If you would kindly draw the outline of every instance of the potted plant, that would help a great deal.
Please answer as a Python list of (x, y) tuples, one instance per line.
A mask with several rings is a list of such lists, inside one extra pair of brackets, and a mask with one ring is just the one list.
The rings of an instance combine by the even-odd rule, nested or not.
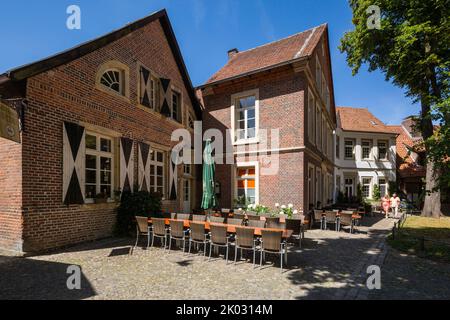
[(97, 204), (102, 203), (106, 203), (108, 198), (108, 196), (104, 193), (100, 193), (96, 195), (94, 201)]

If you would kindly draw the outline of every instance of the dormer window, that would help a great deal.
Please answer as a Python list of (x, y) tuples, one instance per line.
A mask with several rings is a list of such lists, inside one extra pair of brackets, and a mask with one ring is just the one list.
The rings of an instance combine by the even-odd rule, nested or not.
[(116, 69), (112, 69), (105, 72), (104, 72), (100, 80), (100, 83), (104, 86), (116, 92), (121, 95), (125, 95), (124, 94), (123, 86), (124, 88), (123, 72), (120, 70)]

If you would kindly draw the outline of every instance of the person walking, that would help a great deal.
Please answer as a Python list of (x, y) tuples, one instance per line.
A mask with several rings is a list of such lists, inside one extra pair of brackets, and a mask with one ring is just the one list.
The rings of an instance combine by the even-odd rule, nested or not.
[(398, 218), (398, 212), (401, 202), (400, 198), (398, 197), (396, 193), (394, 193), (392, 198), (390, 200), (390, 204), (394, 214), (394, 218)]
[(385, 213), (385, 218), (388, 219), (389, 215), (389, 210), (391, 206), (390, 199), (388, 194), (384, 194), (386, 195), (382, 198), (382, 207)]

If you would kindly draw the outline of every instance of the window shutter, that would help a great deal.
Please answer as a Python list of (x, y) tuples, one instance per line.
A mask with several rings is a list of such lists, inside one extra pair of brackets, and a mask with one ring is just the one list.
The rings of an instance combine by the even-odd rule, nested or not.
[[(169, 196), (169, 200), (176, 200), (177, 198), (177, 181), (178, 179), (177, 164), (173, 162), (172, 156), (173, 152), (172, 152), (169, 158), (170, 171)], [(179, 160), (178, 159), (178, 154), (177, 152), (175, 161)]]
[(150, 146), (147, 144), (143, 143), (139, 143), (138, 148), (139, 146), (139, 151), (138, 174), (139, 190), (144, 191), (150, 191)]
[(74, 204), (84, 204), (85, 191), (84, 193), (85, 184), (85, 128), (74, 123), (64, 122), (63, 125), (63, 203), (67, 205)]
[(121, 138), (120, 143), (120, 187), (122, 192), (133, 191), (134, 180), (134, 176), (133, 172), (134, 168), (134, 149), (133, 140), (126, 138)]
[(171, 97), (170, 96), (171, 91), (170, 89), (169, 91), (171, 79), (160, 78), (160, 80), (162, 91), (162, 98), (161, 111), (159, 112), (165, 116), (170, 118), (171, 114), (169, 103), (171, 101)]
[(151, 92), (149, 92), (150, 72), (150, 71), (145, 68), (141, 66), (140, 69), (140, 83), (141, 85), (140, 90), (141, 98), (140, 96), (140, 101), (141, 105), (151, 108), (150, 98)]

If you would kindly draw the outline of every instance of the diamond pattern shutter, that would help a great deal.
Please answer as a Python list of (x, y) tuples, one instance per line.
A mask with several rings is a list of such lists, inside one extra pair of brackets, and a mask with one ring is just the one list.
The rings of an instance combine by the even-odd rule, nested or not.
[(138, 164), (138, 174), (139, 190), (144, 191), (150, 191), (150, 146), (147, 144), (143, 143), (139, 143), (138, 146), (139, 161)]
[[(170, 156), (169, 164), (170, 166), (170, 171), (169, 196), (169, 200), (176, 200), (177, 198), (177, 183), (178, 177), (177, 166), (174, 162), (172, 158), (172, 156)], [(178, 153), (175, 160), (177, 161), (178, 159)]]
[(169, 117), (171, 116), (171, 112), (169, 104), (171, 100), (171, 99), (170, 95), (171, 91), (170, 89), (169, 91), (171, 79), (160, 78), (160, 80), (162, 91), (162, 97), (161, 112), (164, 116)]
[(150, 75), (150, 71), (143, 67), (140, 67), (140, 78), (141, 76), (140, 83), (141, 86), (140, 91), (140, 96), (141, 94), (140, 101), (141, 105), (145, 106), (149, 108), (153, 107), (150, 101), (151, 93), (149, 90), (149, 83), (151, 78)]
[(74, 204), (83, 204), (85, 199), (85, 194), (84, 190), (85, 186), (84, 180), (85, 176), (85, 128), (74, 123), (64, 122), (63, 125), (63, 203), (67, 205)]
[(122, 192), (133, 191), (134, 180), (134, 176), (133, 172), (134, 168), (134, 147), (133, 140), (126, 138), (121, 138), (120, 141), (120, 188)]

